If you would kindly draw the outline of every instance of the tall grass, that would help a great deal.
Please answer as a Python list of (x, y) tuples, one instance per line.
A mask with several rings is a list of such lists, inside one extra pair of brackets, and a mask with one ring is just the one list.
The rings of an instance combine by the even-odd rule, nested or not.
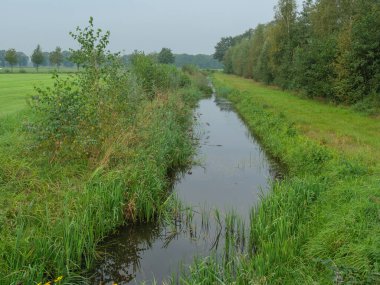
[(84, 159), (51, 161), (47, 153), (34, 151), (33, 140), (25, 130), (25, 121), (33, 116), (29, 111), (4, 118), (0, 125), (0, 189), (2, 198), (0, 204), (0, 284), (35, 284), (52, 280), (58, 276), (63, 276), (62, 284), (74, 284), (85, 283), (86, 279), (80, 278), (81, 272), (90, 268), (96, 255), (96, 246), (105, 236), (124, 223), (153, 220), (163, 209), (169, 193), (171, 179), (169, 174), (174, 170), (189, 164), (194, 148), (189, 133), (192, 123), (192, 109), (203, 93), (191, 85), (171, 90), (152, 99), (140, 100), (133, 120), (128, 120), (124, 130), (113, 129), (119, 133), (103, 145), (104, 149), (96, 162), (87, 163)]

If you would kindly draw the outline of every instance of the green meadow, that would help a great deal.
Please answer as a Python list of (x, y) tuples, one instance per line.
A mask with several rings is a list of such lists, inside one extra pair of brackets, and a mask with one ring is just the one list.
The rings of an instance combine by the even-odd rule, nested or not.
[(21, 110), (24, 109), (27, 104), (27, 98), (33, 94), (34, 90), (34, 86), (49, 85), (52, 83), (51, 74), (44, 74), (0, 74), (0, 117), (16, 113)]
[(70, 73), (77, 72), (77, 68), (75, 67), (67, 67), (61, 66), (58, 71), (57, 67), (53, 66), (42, 66), (38, 68), (38, 70), (34, 67), (26, 66), (22, 66), (24, 67), (14, 67), (13, 70), (10, 67), (0, 68), (0, 74), (21, 74), (30, 73), (37, 74), (52, 73), (56, 71), (60, 73)]

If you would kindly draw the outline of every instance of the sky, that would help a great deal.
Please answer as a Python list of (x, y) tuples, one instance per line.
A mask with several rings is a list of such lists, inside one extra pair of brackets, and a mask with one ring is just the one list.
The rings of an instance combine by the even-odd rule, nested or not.
[[(137, 50), (148, 52), (160, 51), (162, 47), (168, 47), (175, 53), (202, 54), (210, 54), (214, 53), (214, 47), (221, 37), (240, 34), (260, 23), (265, 23), (272, 20), (274, 14), (273, 9), (278, 0), (106, 0), (0, 0), (0, 49), (14, 48), (30, 55), (38, 43), (44, 51), (50, 51), (59, 45), (62, 49), (75, 48), (75, 44), (68, 33), (75, 30), (76, 26), (84, 27), (88, 23), (89, 17), (93, 15), (95, 26), (111, 32), (110, 47), (111, 51), (120, 51), (127, 54)], [(296, 0), (300, 4), (303, 0)]]

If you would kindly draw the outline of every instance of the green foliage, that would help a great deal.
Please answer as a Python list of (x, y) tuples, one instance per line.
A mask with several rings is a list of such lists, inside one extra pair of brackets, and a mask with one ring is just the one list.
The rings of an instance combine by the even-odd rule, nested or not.
[(175, 62), (175, 58), (172, 52), (169, 48), (162, 48), (160, 52), (158, 53), (157, 58), (158, 63), (165, 64), (173, 64)]
[(297, 14), (295, 0), (279, 0), (276, 7), (274, 21), (265, 25), (260, 25), (249, 34), (248, 32), (234, 38), (223, 38), (218, 44), (215, 51), (219, 58), (219, 54), (223, 54), (222, 58), (227, 73), (232, 73), (264, 82), (268, 84), (276, 84), (283, 88), (303, 90), (310, 97), (326, 98), (330, 101), (348, 104), (354, 104), (363, 100), (368, 97), (378, 97), (379, 87), (380, 69), (379, 65), (380, 51), (379, 47), (380, 9), (377, 1), (333, 1), (327, 0), (305, 1), (301, 12)]
[(44, 56), (42, 51), (40, 45), (37, 45), (36, 49), (34, 50), (32, 55), (31, 58), (32, 63), (34, 64), (38, 72), (39, 65), (40, 66), (43, 62), (44, 60)]
[(17, 64), (18, 60), (17, 53), (15, 49), (10, 49), (6, 51), (5, 56), (5, 61), (7, 61), (11, 67), (13, 72), (13, 66)]
[(80, 158), (84, 156), (95, 158), (99, 155), (100, 147), (108, 137), (107, 133), (112, 124), (116, 124), (118, 115), (128, 112), (128, 101), (125, 95), (127, 88), (126, 72), (122, 70), (116, 55), (110, 53), (105, 50), (108, 43), (109, 33), (102, 34), (100, 29), (94, 30), (92, 17), (87, 28), (82, 29), (77, 28), (77, 34), (71, 33), (81, 46), (78, 52), (81, 64), (83, 64), (85, 71), (77, 75), (60, 79), (56, 73), (53, 77), (55, 82), (53, 87), (44, 89), (37, 88), (38, 96), (33, 96), (32, 106), (38, 115), (38, 119), (34, 124), (33, 130), (41, 144), (41, 146), (50, 150), (54, 157), (63, 152), (65, 157), (70, 156)]
[(188, 74), (191, 79), (190, 82), (194, 85), (196, 89), (201, 91), (203, 94), (207, 96), (212, 94), (213, 92), (212, 87), (211, 89), (210, 84), (208, 78), (207, 78), (205, 73), (201, 72), (196, 66), (192, 65), (186, 65), (182, 67), (182, 71), (187, 74)]
[(63, 61), (63, 56), (62, 51), (60, 47), (57, 47), (54, 51), (50, 53), (49, 57), (50, 63), (56, 65), (58, 70)]
[(233, 38), (231, 37), (223, 37), (217, 44), (215, 47), (215, 52), (213, 56), (213, 57), (221, 62), (223, 62), (225, 55), (229, 48), (232, 47), (233, 43)]
[(187, 86), (189, 83), (189, 79), (174, 66), (170, 65), (157, 63), (152, 57), (148, 56), (141, 52), (136, 52), (130, 56), (131, 70), (143, 88), (145, 93), (149, 96), (150, 99), (154, 99), (156, 95), (163, 92), (164, 90), (168, 90)]

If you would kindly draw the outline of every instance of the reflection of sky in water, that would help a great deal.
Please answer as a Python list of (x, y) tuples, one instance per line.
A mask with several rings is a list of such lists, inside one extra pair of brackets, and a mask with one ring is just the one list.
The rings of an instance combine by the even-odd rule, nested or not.
[[(179, 197), (185, 204), (192, 205), (197, 212), (207, 209), (212, 213), (215, 207), (223, 212), (234, 210), (247, 220), (251, 207), (257, 204), (261, 195), (267, 190), (268, 182), (273, 175), (273, 170), (265, 154), (261, 149), (237, 114), (233, 111), (229, 102), (223, 99), (202, 99), (196, 112), (199, 121), (195, 132), (200, 134), (200, 146), (196, 159), (198, 163), (177, 182), (174, 188)], [(202, 228), (200, 215), (196, 215), (191, 227), (179, 224), (175, 230), (155, 225), (141, 225), (122, 230), (113, 238), (111, 237), (102, 250), (107, 253), (98, 265), (94, 283), (111, 284), (113, 280), (119, 284), (136, 283), (146, 280), (149, 285), (154, 276), (159, 284), (173, 272), (177, 271), (179, 263), (190, 264), (197, 255), (203, 256), (210, 254), (210, 249), (223, 239), (219, 225), (211, 223), (208, 228)]]
[(202, 100), (197, 111), (199, 118), (199, 127), (203, 132), (201, 139), (201, 147), (197, 158), (200, 162), (200, 166), (194, 167), (191, 171), (192, 175), (186, 175), (175, 187), (181, 199), (192, 205), (207, 204), (216, 208), (229, 210), (234, 209), (240, 214), (247, 217), (251, 207), (257, 203), (260, 195), (267, 187), (268, 180), (271, 176), (269, 169), (271, 165), (260, 147), (250, 135), (246, 127), (235, 112), (231, 111), (230, 102), (217, 98), (217, 104), (212, 100)]

